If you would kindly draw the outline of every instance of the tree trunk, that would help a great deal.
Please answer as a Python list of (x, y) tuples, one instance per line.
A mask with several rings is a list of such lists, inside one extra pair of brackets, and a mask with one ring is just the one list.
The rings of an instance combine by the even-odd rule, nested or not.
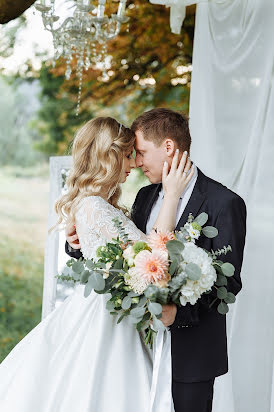
[(0, 0), (0, 24), (3, 24), (8, 22), (18, 17), (36, 1), (34, 0), (16, 0), (12, 1), (8, 0)]

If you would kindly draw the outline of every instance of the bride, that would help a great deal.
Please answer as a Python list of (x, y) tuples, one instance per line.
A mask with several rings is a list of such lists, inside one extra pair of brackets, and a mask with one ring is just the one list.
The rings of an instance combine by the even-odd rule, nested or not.
[[(0, 412), (99, 412), (144, 412), (148, 410), (152, 370), (152, 362), (151, 351), (145, 346), (139, 333), (126, 317), (118, 326), (115, 317), (111, 316), (105, 308), (107, 296), (93, 292), (85, 299), (84, 294), (84, 285), (78, 285), (70, 296), (54, 310), (17, 344), (0, 365)], [(125, 214), (126, 210), (118, 205), (121, 190), (119, 184), (124, 182), (131, 169), (135, 167), (135, 161), (132, 155), (135, 137), (133, 132), (110, 117), (100, 117), (89, 121), (80, 129), (74, 140), (72, 152), (73, 164), (67, 184), (69, 191), (56, 202), (56, 211), (59, 218), (57, 223), (75, 224), (84, 257), (96, 259), (96, 249), (118, 235), (112, 219), (117, 216), (122, 222), (131, 240), (146, 240), (146, 235), (139, 230)], [(153, 230), (174, 230), (177, 205), (181, 194), (193, 175), (193, 169), (185, 153), (180, 161), (177, 151), (173, 158), (170, 172), (166, 161), (163, 167), (163, 183), (165, 198)]]

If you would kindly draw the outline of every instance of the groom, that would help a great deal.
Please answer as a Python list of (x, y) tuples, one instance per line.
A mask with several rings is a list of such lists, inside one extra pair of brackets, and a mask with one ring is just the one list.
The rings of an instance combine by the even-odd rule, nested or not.
[[(228, 370), (226, 326), (226, 316), (218, 313), (216, 307), (218, 302), (211, 304), (216, 297), (215, 289), (208, 294), (203, 295), (194, 306), (189, 304), (180, 308), (173, 304), (163, 306), (162, 322), (171, 330), (172, 362), (172, 394), (176, 412), (208, 412), (212, 411), (213, 389), (215, 377), (225, 374)], [(142, 188), (137, 194), (132, 210), (132, 218), (137, 227), (145, 233), (149, 233), (157, 217), (164, 195), (161, 183), (163, 163), (166, 159), (170, 166), (176, 148), (179, 148), (181, 154), (185, 151), (190, 152), (191, 139), (187, 119), (184, 115), (165, 108), (157, 108), (144, 113), (133, 122), (132, 127), (136, 136), (135, 148), (136, 152), (136, 166), (141, 168), (152, 184)], [(246, 207), (243, 199), (220, 183), (206, 176), (195, 165), (195, 172), (191, 180), (181, 196), (177, 210), (176, 231), (185, 224), (190, 212), (195, 217), (202, 212), (206, 212), (208, 216), (207, 225), (215, 226), (220, 233), (213, 240), (201, 235), (196, 244), (201, 247), (210, 251), (220, 249), (224, 246), (231, 245), (232, 251), (225, 256), (225, 260), (235, 265), (235, 275), (228, 278), (227, 290), (236, 295), (240, 290), (242, 285), (240, 276), (246, 232)], [(66, 251), (70, 256), (79, 258), (81, 254), (78, 242), (76, 233), (67, 233)]]

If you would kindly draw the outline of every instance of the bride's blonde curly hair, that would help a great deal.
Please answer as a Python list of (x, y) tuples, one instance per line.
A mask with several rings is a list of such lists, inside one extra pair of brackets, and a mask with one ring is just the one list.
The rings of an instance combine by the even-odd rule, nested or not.
[(62, 223), (66, 224), (75, 223), (75, 214), (79, 203), (82, 198), (93, 195), (107, 194), (108, 202), (117, 208), (126, 211), (123, 207), (119, 206), (118, 203), (121, 193), (121, 189), (119, 185), (123, 172), (123, 163), (125, 154), (133, 149), (135, 138), (134, 132), (119, 123), (114, 119), (110, 117), (97, 117), (87, 122), (77, 133), (73, 142), (72, 151), (73, 165), (66, 183), (68, 190), (55, 204), (55, 208), (58, 218), (56, 225), (51, 228), (50, 231)]

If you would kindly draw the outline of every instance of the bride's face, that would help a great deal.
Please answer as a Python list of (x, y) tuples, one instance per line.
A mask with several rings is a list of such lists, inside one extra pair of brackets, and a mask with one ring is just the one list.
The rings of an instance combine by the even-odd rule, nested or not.
[(133, 157), (133, 149), (129, 150), (131, 151), (125, 153), (124, 157), (123, 166), (123, 172), (120, 183), (124, 183), (125, 182), (127, 177), (130, 173), (131, 169), (135, 168), (136, 166), (135, 160)]

